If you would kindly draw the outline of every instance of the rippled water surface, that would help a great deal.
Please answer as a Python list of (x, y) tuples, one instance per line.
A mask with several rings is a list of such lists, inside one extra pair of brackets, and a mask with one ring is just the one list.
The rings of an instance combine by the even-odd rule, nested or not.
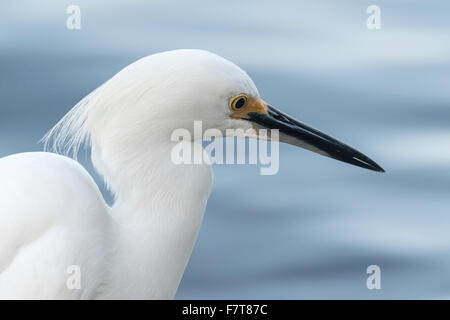
[[(18, 1), (0, 3), (0, 156), (42, 148), (35, 142), (81, 98), (127, 64), (150, 53), (177, 48), (203, 48), (227, 57), (247, 70), (256, 83), (263, 98), (291, 115), (348, 143), (372, 157), (388, 171), (383, 175), (346, 165), (290, 146), (281, 145), (279, 174), (261, 177), (257, 165), (215, 165), (215, 182), (198, 240), (176, 298), (444, 298), (450, 296), (450, 28), (448, 1), (376, 1), (381, 9), (382, 29), (370, 32), (365, 26), (367, 1), (348, 1), (236, 2), (203, 2), (129, 1), (126, 6), (112, 5), (110, 1), (79, 1), (82, 12), (82, 30), (70, 31), (65, 28), (66, 3), (47, 1), (37, 4)], [(366, 268), (370, 265), (381, 266), (382, 290), (368, 290)]]

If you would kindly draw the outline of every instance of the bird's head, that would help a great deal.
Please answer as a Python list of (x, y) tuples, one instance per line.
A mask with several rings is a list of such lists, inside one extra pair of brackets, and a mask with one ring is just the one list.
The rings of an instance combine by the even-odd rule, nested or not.
[(276, 109), (261, 98), (255, 85), (247, 73), (230, 61), (209, 52), (201, 50), (175, 50), (152, 55), (139, 60), (125, 68), (80, 102), (53, 130), (56, 130), (56, 144), (66, 141), (76, 146), (89, 137), (94, 147), (98, 145), (102, 153), (108, 152), (112, 154), (121, 152), (133, 156), (134, 151), (151, 146), (158, 140), (169, 139), (173, 131), (180, 128), (190, 130), (194, 138), (194, 121), (202, 121), (202, 130), (217, 129), (227, 136), (232, 128), (237, 136), (244, 132), (253, 131), (256, 139), (260, 129), (279, 129), (279, 141), (307, 149), (325, 156), (375, 171), (383, 172), (382, 168), (365, 155), (327, 135), (306, 125)]
[[(158, 122), (163, 123), (171, 130), (178, 128), (184, 128), (193, 131), (193, 121), (201, 121), (203, 130), (213, 129), (220, 130), (224, 136), (230, 136), (230, 131), (233, 136), (252, 136), (257, 139), (261, 129), (268, 129), (270, 140), (270, 129), (279, 129), (279, 141), (310, 150), (319, 154), (371, 170), (382, 172), (385, 171), (372, 160), (360, 152), (337, 140), (319, 131), (312, 128), (285, 114), (262, 99), (254, 83), (247, 73), (233, 63), (221, 57), (206, 51), (198, 50), (178, 50), (162, 53), (160, 57), (152, 56), (160, 60), (158, 66), (165, 68), (159, 77), (159, 88), (165, 87), (161, 90), (150, 90), (148, 104), (153, 121), (157, 113)], [(158, 104), (154, 99), (161, 99)]]

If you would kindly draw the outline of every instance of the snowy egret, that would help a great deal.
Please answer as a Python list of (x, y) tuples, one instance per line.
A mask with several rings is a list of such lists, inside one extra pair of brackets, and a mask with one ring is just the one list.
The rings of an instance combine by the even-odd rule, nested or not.
[(170, 150), (176, 142), (169, 140), (171, 132), (177, 128), (189, 128), (193, 121), (201, 120), (206, 128), (279, 129), (281, 141), (308, 149), (326, 156), (376, 171), (384, 171), (381, 167), (361, 153), (336, 140), (293, 119), (263, 101), (250, 77), (240, 68), (226, 59), (203, 50), (177, 50), (151, 55), (132, 63), (79, 102), (45, 137), (48, 146), (61, 153), (71, 151), (76, 154), (80, 146), (86, 143), (91, 147), (92, 163), (116, 197), (112, 208), (105, 204), (98, 187), (84, 168), (69, 157), (48, 152), (25, 153), (8, 156), (0, 160), (0, 298), (77, 299), (139, 298), (146, 299), (169, 299), (174, 297), (192, 250), (200, 226), (212, 183), (212, 173), (210, 164), (192, 165), (175, 165), (170, 158)]

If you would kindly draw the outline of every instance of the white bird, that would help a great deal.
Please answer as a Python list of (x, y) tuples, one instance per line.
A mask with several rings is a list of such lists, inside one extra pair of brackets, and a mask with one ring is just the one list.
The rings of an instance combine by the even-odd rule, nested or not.
[[(201, 120), (204, 128), (255, 130), (255, 135), (260, 128), (279, 129), (281, 141), (306, 148), (330, 157), (376, 171), (383, 171), (376, 163), (357, 151), (318, 131), (308, 127), (270, 106), (261, 99), (253, 82), (243, 70), (226, 59), (203, 50), (177, 50), (151, 55), (132, 63), (79, 102), (46, 136), (47, 143), (61, 154), (72, 150), (75, 155), (82, 144), (90, 145), (93, 164), (115, 196), (114, 206), (109, 207), (104, 201), (97, 185), (82, 166), (68, 157), (48, 152), (22, 153), (0, 158), (0, 299), (170, 299), (174, 297), (191, 253), (202, 220), (213, 179), (211, 167), (209, 163), (175, 165), (171, 159), (171, 150), (177, 142), (171, 140), (171, 133), (178, 128), (192, 129), (194, 120)], [(79, 283), (73, 287), (70, 282), (77, 275)], [(198, 146), (195, 141), (185, 141), (189, 145)]]

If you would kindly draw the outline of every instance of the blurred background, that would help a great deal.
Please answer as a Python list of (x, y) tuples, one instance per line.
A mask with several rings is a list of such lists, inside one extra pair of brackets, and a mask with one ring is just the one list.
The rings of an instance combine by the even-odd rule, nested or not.
[[(214, 185), (198, 240), (176, 297), (180, 299), (278, 299), (329, 298), (333, 299), (450, 298), (450, 25), (448, 1), (363, 1), (122, 1), (87, 1), (1, 1), (0, 9), (0, 157), (19, 152), (43, 150), (37, 141), (79, 100), (131, 62), (156, 52), (180, 48), (199, 48), (212, 51), (236, 63), (249, 73), (265, 100), (301, 120), (366, 153), (388, 171), (384, 175), (341, 163), (289, 146), (281, 145), (279, 174), (272, 176), (261, 176), (256, 165), (216, 165)], [(73, 3), (81, 8), (81, 30), (68, 30), (66, 8)], [(366, 8), (373, 3), (381, 8), (381, 30), (368, 30)], [(381, 290), (367, 290), (368, 265), (378, 265), (381, 269)], [(86, 156), (78, 157), (94, 175)], [(103, 191), (101, 179), (95, 176)]]

